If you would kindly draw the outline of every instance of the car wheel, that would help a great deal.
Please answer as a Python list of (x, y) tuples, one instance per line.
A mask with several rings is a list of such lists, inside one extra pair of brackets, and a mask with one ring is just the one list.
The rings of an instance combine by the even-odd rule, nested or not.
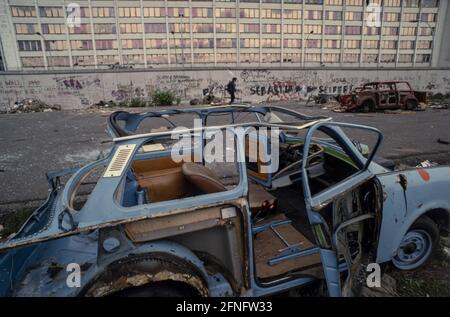
[(406, 105), (405, 106), (407, 110), (416, 110), (418, 106), (418, 104), (416, 100), (411, 99), (406, 101)]
[(393, 265), (400, 270), (415, 270), (425, 265), (430, 261), (435, 250), (439, 242), (439, 229), (435, 222), (428, 217), (425, 216), (418, 219), (411, 227), (405, 235), (402, 240), (395, 256), (392, 261)]
[(367, 101), (362, 104), (362, 112), (367, 113), (371, 112), (375, 112), (376, 111), (375, 104), (371, 101)]

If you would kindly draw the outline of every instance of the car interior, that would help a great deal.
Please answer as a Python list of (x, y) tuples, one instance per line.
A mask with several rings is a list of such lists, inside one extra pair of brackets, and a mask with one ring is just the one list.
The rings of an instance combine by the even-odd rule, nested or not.
[[(255, 266), (258, 279), (264, 282), (269, 282), (285, 276), (312, 275), (322, 277), (322, 270), (319, 253), (313, 251), (316, 245), (314, 235), (308, 221), (302, 187), (301, 163), (303, 159), (303, 141), (293, 142), (280, 141), (279, 166), (278, 171), (268, 174), (264, 172), (266, 163), (251, 161), (250, 146), (246, 146), (246, 163), (249, 186), (248, 199), (251, 216), (254, 246)], [(207, 163), (195, 158), (193, 153), (190, 160), (174, 162), (170, 156), (151, 158), (137, 155), (126, 177), (122, 202), (125, 207), (141, 204), (148, 204), (226, 191), (237, 185), (239, 181), (239, 172), (235, 163)], [(310, 184), (313, 195), (355, 173), (358, 169), (352, 164), (327, 151), (320, 143), (312, 142), (307, 159)], [(330, 204), (320, 213), (332, 227), (333, 221), (333, 208)], [(311, 250), (302, 256), (295, 256), (296, 252)], [(247, 139), (246, 144), (251, 144), (251, 140)]]

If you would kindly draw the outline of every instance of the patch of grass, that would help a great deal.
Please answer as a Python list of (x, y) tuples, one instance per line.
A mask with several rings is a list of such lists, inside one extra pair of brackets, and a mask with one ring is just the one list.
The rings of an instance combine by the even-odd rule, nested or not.
[(151, 93), (152, 104), (155, 106), (170, 106), (174, 104), (174, 102), (178, 102), (178, 101), (174, 93), (170, 91), (163, 91), (157, 90)]
[(448, 243), (443, 240), (441, 246), (432, 260), (428, 265), (418, 270), (409, 272), (393, 271), (392, 274), (397, 281), (397, 290), (400, 296), (439, 297), (450, 297), (450, 259), (443, 251), (444, 246)]
[(16, 211), (0, 217), (0, 223), (4, 228), (0, 233), (1, 238), (6, 238), (13, 233), (16, 233), (20, 229), (23, 224), (30, 216), (34, 209), (25, 207)]
[(128, 106), (129, 107), (146, 107), (146, 101), (142, 99), (138, 98), (133, 98), (129, 101)]

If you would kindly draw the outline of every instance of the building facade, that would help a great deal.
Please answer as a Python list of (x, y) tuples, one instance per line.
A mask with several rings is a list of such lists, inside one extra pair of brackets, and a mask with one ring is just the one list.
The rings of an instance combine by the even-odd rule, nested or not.
[(117, 67), (150, 68), (163, 67), (228, 66), (351, 67), (450, 67), (450, 5), (447, 0), (214, 0), (208, 1), (192, 0), (186, 1), (110, 0), (0, 0), (0, 70), (112, 68)]

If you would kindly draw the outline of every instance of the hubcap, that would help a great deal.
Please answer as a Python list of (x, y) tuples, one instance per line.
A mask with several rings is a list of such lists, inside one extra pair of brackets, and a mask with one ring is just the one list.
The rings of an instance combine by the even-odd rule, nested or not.
[(398, 268), (404, 270), (409, 270), (414, 269), (418, 267), (424, 263), (430, 255), (432, 250), (432, 240), (430, 235), (426, 231), (419, 229), (415, 229), (408, 232), (404, 237), (397, 251), (397, 255), (393, 258), (393, 264)]

